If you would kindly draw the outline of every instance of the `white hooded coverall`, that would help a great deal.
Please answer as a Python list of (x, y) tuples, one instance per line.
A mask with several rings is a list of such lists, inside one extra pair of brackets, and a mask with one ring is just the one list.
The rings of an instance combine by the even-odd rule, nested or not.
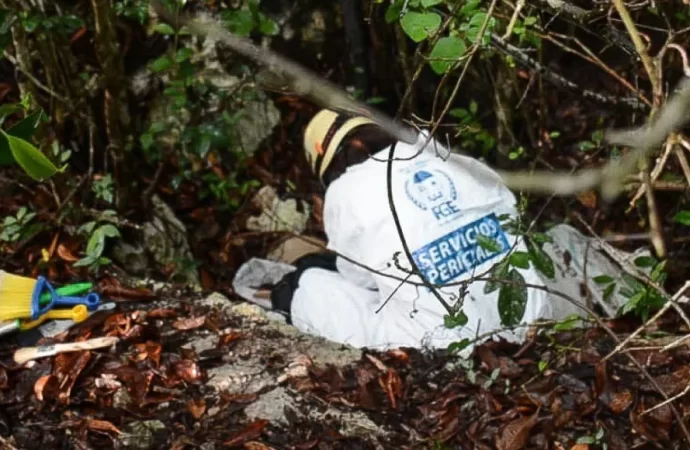
[[(422, 347), (441, 348), (465, 338), (473, 339), (481, 334), (502, 328), (497, 306), (498, 290), (484, 294), (485, 281), (471, 281), (463, 299), (463, 310), (469, 320), (466, 326), (450, 329), (444, 327), (444, 315), (448, 313), (431, 291), (419, 285), (423, 281), (416, 275), (408, 279), (417, 284), (401, 283), (408, 275), (411, 268), (398, 235), (388, 201), (386, 183), (386, 162), (389, 151), (387, 147), (365, 162), (351, 167), (327, 188), (323, 217), (329, 248), (391, 278), (357, 266), (340, 257), (337, 261), (338, 273), (314, 267), (305, 271), (294, 294), (291, 309), (292, 323), (302, 331), (352, 346), (383, 349), (395, 347)], [(475, 159), (455, 154), (448, 156), (454, 163), (438, 156), (450, 153), (434, 140), (420, 152), (428, 136), (424, 131), (415, 145), (396, 143), (392, 174), (392, 194), (406, 241), (417, 265), (428, 281), (435, 285), (454, 283), (480, 276), (488, 277), (491, 268), (509, 254), (517, 239), (501, 228), (498, 218), (506, 213), (516, 218), (516, 198), (493, 170)], [(538, 318), (559, 319), (582, 310), (558, 297), (551, 297), (543, 290), (528, 287), (528, 299), (522, 323), (530, 323)], [(526, 270), (518, 269), (527, 283), (538, 285), (564, 283), (563, 272), (553, 281), (546, 280), (532, 266)], [(448, 304), (455, 304), (460, 298), (460, 284), (437, 289)], [(501, 252), (489, 252), (477, 243), (476, 234), (483, 234), (501, 245)], [(524, 340), (525, 327), (497, 335), (512, 341)], [(565, 291), (577, 292), (577, 280), (571, 279)], [(513, 250), (527, 251), (521, 238)]]

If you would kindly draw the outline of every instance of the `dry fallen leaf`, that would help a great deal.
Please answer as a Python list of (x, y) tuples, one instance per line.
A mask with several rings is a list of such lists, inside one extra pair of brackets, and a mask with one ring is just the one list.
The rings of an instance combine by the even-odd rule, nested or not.
[(173, 309), (169, 308), (158, 308), (152, 310), (148, 312), (147, 316), (151, 318), (164, 318), (175, 317), (177, 316), (177, 312)]
[(259, 442), (253, 441), (244, 444), (244, 448), (248, 450), (271, 450), (274, 448), (272, 447), (267, 446), (264, 444)]
[(590, 446), (587, 444), (580, 443), (575, 445), (569, 450), (589, 450)]
[(591, 209), (596, 209), (597, 205), (597, 196), (595, 191), (586, 191), (576, 196), (577, 200), (584, 206)]
[(268, 420), (261, 419), (257, 419), (251, 423), (231, 439), (223, 443), (224, 446), (228, 446), (230, 447), (240, 445), (248, 441), (253, 440), (259, 437), (265, 427), (269, 424)]
[(635, 430), (646, 438), (651, 441), (660, 441), (669, 439), (670, 431), (673, 420), (673, 412), (668, 404), (653, 410), (644, 415), (642, 413), (652, 406), (643, 398), (636, 407), (630, 411), (629, 415), (631, 423)]
[(379, 383), (381, 387), (387, 395), (391, 405), (392, 409), (397, 409), (397, 399), (401, 397), (403, 391), (402, 386), (402, 382), (397, 372), (393, 369), (389, 369), (387, 373), (379, 377)]
[(178, 330), (190, 330), (198, 328), (202, 326), (206, 320), (206, 316), (199, 316), (197, 317), (189, 318), (180, 320), (173, 323), (172, 327)]
[(187, 403), (187, 408), (190, 413), (195, 419), (199, 419), (203, 415), (206, 410), (206, 403), (204, 398), (198, 398), (196, 399), (190, 399)]
[(202, 377), (201, 370), (197, 364), (193, 361), (187, 359), (183, 359), (178, 361), (173, 364), (172, 369), (175, 375), (181, 379), (186, 382), (196, 382)]
[(117, 278), (111, 277), (106, 277), (99, 282), (98, 289), (102, 296), (117, 300), (128, 301), (126, 300), (137, 301), (153, 300), (158, 298), (158, 296), (148, 289), (140, 288), (134, 288), (123, 285)]
[(633, 397), (632, 393), (628, 390), (623, 390), (625, 391), (617, 392), (611, 396), (612, 397), (608, 404), (609, 408), (616, 414), (619, 414), (626, 410), (633, 402)]
[(230, 343), (243, 337), (244, 333), (236, 331), (231, 331), (220, 336), (218, 345), (219, 347), (226, 346)]
[(36, 397), (39, 401), (44, 401), (43, 392), (45, 387), (51, 379), (53, 375), (45, 375), (38, 378), (38, 380), (34, 384), (34, 393)]
[(527, 417), (521, 417), (512, 421), (503, 427), (497, 436), (496, 443), (497, 450), (519, 450), (524, 448), (528, 440), (531, 429), (537, 424), (537, 413)]
[(86, 424), (88, 429), (93, 431), (106, 432), (111, 432), (119, 435), (121, 432), (115, 425), (108, 421), (103, 420), (91, 419), (86, 419)]

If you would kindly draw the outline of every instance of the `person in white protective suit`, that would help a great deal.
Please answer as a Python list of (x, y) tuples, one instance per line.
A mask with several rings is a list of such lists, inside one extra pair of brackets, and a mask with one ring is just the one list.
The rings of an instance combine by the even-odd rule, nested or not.
[[(434, 139), (427, 146), (428, 133), (420, 133), (416, 145), (397, 142), (392, 169), (392, 195), (405, 239), (417, 266), (428, 282), (435, 286), (445, 302), (451, 305), (460, 302), (469, 322), (464, 326), (451, 329), (444, 326), (445, 308), (417, 275), (410, 276), (411, 266), (404, 252), (389, 204), (386, 183), (386, 162), (392, 140), (377, 126), (365, 118), (348, 116), (322, 109), (309, 123), (304, 133), (304, 150), (313, 170), (326, 187), (323, 218), (329, 249), (342, 256), (309, 255), (297, 263), (298, 270), (288, 275), (272, 291), (273, 308), (287, 313), (291, 323), (302, 331), (352, 346), (382, 349), (394, 347), (443, 348), (454, 342), (503, 328), (498, 311), (498, 290), (485, 294), (485, 281), (472, 281), (475, 277), (488, 276), (491, 268), (514, 250), (527, 251), (524, 240), (506, 232), (498, 219), (503, 216), (517, 217), (516, 198), (494, 171), (481, 162), (466, 156), (451, 153)], [(543, 276), (531, 265), (529, 269), (518, 269), (528, 285), (549, 286), (581, 300), (581, 264), (578, 259), (587, 240), (565, 224), (550, 231), (555, 243), (544, 248), (556, 262), (556, 278), (551, 280)], [(583, 314), (581, 309), (557, 296), (550, 296), (544, 290), (529, 287), (522, 323), (530, 323), (538, 319), (561, 319), (572, 314)], [(591, 251), (590, 259), (596, 263), (587, 275), (616, 274), (616, 268), (599, 253)], [(497, 334), (512, 342), (524, 340), (527, 330), (523, 327)], [(477, 243), (480, 234), (498, 243), (500, 249), (488, 250)], [(562, 255), (567, 249), (573, 260), (568, 267), (563, 266)], [(602, 298), (602, 291), (590, 286), (594, 300)], [(465, 291), (458, 283), (471, 280)]]

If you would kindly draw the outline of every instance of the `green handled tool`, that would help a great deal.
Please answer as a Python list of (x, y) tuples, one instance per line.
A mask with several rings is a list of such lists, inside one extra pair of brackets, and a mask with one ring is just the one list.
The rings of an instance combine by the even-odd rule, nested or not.
[[(81, 283), (76, 283), (68, 285), (55, 289), (56, 294), (67, 297), (68, 296), (74, 296), (82, 293), (87, 291), (91, 289), (94, 283), (88, 282), (83, 282)], [(44, 305), (50, 302), (51, 298), (50, 292), (46, 292), (41, 295), (40, 300), (41, 305)]]

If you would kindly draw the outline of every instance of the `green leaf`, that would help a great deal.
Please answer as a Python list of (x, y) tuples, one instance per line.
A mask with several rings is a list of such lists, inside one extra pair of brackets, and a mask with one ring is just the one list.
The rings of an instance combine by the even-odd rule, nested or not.
[(495, 240), (486, 236), (477, 233), (477, 242), (483, 249), (493, 253), (499, 252), (503, 250), (502, 246)]
[(259, 14), (259, 31), (263, 34), (267, 36), (274, 36), (278, 34), (280, 30), (278, 24), (274, 20), (269, 18), (262, 14)]
[(163, 55), (151, 62), (149, 66), (153, 72), (162, 72), (172, 67), (173, 63), (172, 59), (167, 55)]
[(140, 136), (140, 143), (142, 147), (144, 150), (148, 150), (153, 144), (154, 139), (152, 133), (148, 132), (144, 133)]
[(510, 264), (516, 267), (523, 269), (529, 269), (530, 256), (529, 253), (521, 251), (515, 251), (510, 255), (509, 260)]
[(255, 25), (254, 16), (250, 10), (239, 10), (237, 11), (231, 11), (223, 15), (227, 28), (232, 32), (241, 36), (249, 36)]
[(0, 9), (0, 35), (9, 35), (11, 26), (14, 21), (15, 16), (14, 12), (7, 9)]
[(419, 43), (437, 31), (441, 23), (441, 16), (436, 13), (430, 12), (418, 13), (420, 12), (408, 12), (401, 18), (401, 25), (403, 30), (413, 41)]
[(690, 211), (686, 210), (682, 210), (684, 211), (679, 211), (674, 217), (673, 219), (674, 221), (683, 225), (690, 226)]
[(96, 258), (100, 257), (105, 247), (105, 236), (98, 227), (91, 236), (87, 244), (86, 252), (88, 256)]
[(390, 24), (396, 22), (400, 17), (402, 11), (403, 3), (400, 1), (396, 1), (388, 6), (385, 13), (385, 19), (386, 23)]
[(32, 33), (39, 27), (40, 23), (40, 18), (36, 15), (31, 14), (21, 19), (21, 23), (22, 23), (24, 28), (27, 33)]
[(366, 100), (366, 103), (372, 105), (374, 105), (384, 103), (387, 101), (385, 97), (378, 96), (374, 96)]
[(652, 257), (648, 256), (640, 256), (634, 260), (634, 264), (638, 267), (647, 268), (652, 267), (656, 264), (656, 260)]
[(469, 0), (464, 4), (459, 13), (462, 16), (468, 16), (474, 12), (475, 12), (481, 2), (481, 0)]
[(40, 122), (46, 119), (46, 117), (43, 110), (39, 108), (11, 127), (6, 130), (7, 134), (17, 137), (24, 140), (29, 141), (34, 134)]
[(604, 291), (603, 296), (603, 300), (607, 302), (609, 302), (610, 299), (614, 292), (616, 287), (616, 283), (612, 283), (608, 285)]
[(544, 370), (548, 367), (548, 363), (546, 361), (540, 360), (538, 364), (538, 368), (539, 372), (544, 372)]
[(7, 166), (15, 163), (15, 161), (6, 139), (0, 137), (0, 166)]
[(454, 342), (449, 345), (447, 349), (449, 353), (458, 353), (460, 352), (469, 346), (471, 342), (469, 338), (465, 338), (458, 342)]
[(97, 223), (95, 221), (91, 221), (81, 225), (78, 229), (78, 233), (88, 234), (86, 235), (91, 234)]
[(529, 237), (533, 241), (538, 244), (550, 243), (554, 241), (553, 240), (550, 236), (543, 233), (539, 233), (535, 232), (536, 233), (531, 233)]
[(502, 326), (513, 326), (519, 324), (524, 314), (527, 301), (527, 289), (524, 278), (516, 269), (510, 269), (505, 280), (511, 282), (503, 284), (499, 292), (498, 301), (498, 309), (501, 320)]
[(183, 47), (178, 50), (175, 56), (175, 61), (179, 63), (180, 63), (187, 60), (191, 58), (193, 54), (194, 53), (192, 49), (187, 47)]
[(611, 277), (607, 275), (602, 275), (594, 277), (593, 276), (593, 281), (597, 284), (601, 285), (608, 284), (614, 281), (615, 280)]
[(484, 293), (489, 294), (500, 288), (503, 284), (499, 281), (504, 279), (508, 272), (508, 264), (506, 260), (496, 264), (491, 270), (491, 276), (492, 280), (488, 281), (487, 282), (484, 287)]
[(573, 314), (563, 319), (554, 325), (553, 328), (556, 331), (566, 331), (575, 328), (582, 319), (582, 318), (575, 314)]
[(102, 225), (99, 229), (102, 234), (107, 237), (113, 237), (111, 238), (120, 237), (120, 233), (119, 231), (114, 225), (110, 224), (104, 224), (106, 225)]
[(549, 255), (544, 252), (538, 245), (531, 241), (528, 241), (528, 248), (530, 256), (535, 266), (538, 270), (552, 280), (555, 276), (555, 269), (554, 264)]
[(2, 139), (6, 141), (15, 160), (29, 176), (39, 181), (49, 178), (60, 170), (42, 153), (34, 146), (30, 143), (22, 139), (10, 135), (0, 130)]
[[(467, 39), (472, 42), (476, 42), (477, 38), (485, 20), (486, 20), (487, 16), (486, 12), (478, 12), (473, 15), (469, 22), (467, 31), (466, 35)], [(493, 28), (495, 24), (495, 18), (490, 18), (483, 36), (483, 40), (486, 42), (489, 36), (489, 33)]]
[(641, 290), (634, 295), (624, 304), (622, 309), (623, 313), (627, 313), (633, 311), (638, 305), (641, 301), (645, 299), (647, 293)]
[[(8, 129), (6, 133), (29, 142), (35, 131), (40, 121), (47, 119), (42, 109), (38, 109)], [(0, 139), (0, 165), (9, 165), (15, 163), (15, 160), (9, 147), (8, 141), (4, 139)], [(13, 106), (11, 105), (2, 105), (5, 106)]]
[(449, 114), (450, 116), (462, 119), (463, 118), (469, 115), (468, 111), (466, 109), (462, 108), (455, 108), (451, 110), (450, 109)]
[(435, 5), (443, 2), (445, 0), (421, 0), (421, 6), (425, 8), (428, 8)]
[(460, 310), (454, 315), (445, 314), (444, 319), (444, 327), (451, 329), (461, 327), (467, 324), (468, 318), (464, 311)]
[(154, 27), (153, 31), (164, 35), (174, 35), (175, 33), (174, 29), (169, 24), (163, 23), (159, 23)]
[(20, 104), (12, 103), (5, 104), (0, 105), (0, 124), (4, 123), (4, 120), (9, 116), (15, 113), (24, 110)]
[(533, 16), (528, 16), (530, 17), (526, 17), (524, 21), (524, 25), (529, 26), (533, 25), (537, 22), (537, 18)]
[(87, 256), (77, 261), (73, 264), (73, 267), (83, 267), (90, 266), (98, 260), (98, 257), (91, 256)]
[(664, 271), (666, 264), (666, 260), (655, 265), (650, 275), (650, 278), (654, 281), (660, 284), (663, 284), (663, 280), (661, 278), (665, 276)]
[[(439, 39), (428, 57), (432, 59), (429, 63), (431, 68), (438, 74), (443, 74), (453, 66), (456, 62), (447, 59), (452, 58), (456, 59), (462, 57), (466, 51), (466, 47), (462, 39), (450, 36)], [(432, 60), (435, 58), (441, 58), (445, 60)]]
[(476, 101), (472, 100), (470, 103), (469, 107), (469, 111), (475, 116), (478, 110), (478, 105)]

